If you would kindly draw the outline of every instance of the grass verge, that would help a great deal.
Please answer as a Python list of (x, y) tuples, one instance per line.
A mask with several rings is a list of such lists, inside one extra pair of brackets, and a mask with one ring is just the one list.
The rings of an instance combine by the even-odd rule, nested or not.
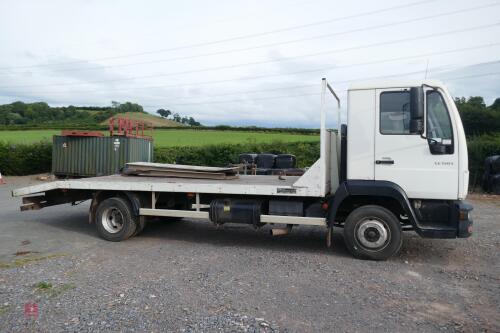
[(50, 255), (37, 257), (28, 257), (19, 259), (15, 259), (14, 261), (8, 263), (2, 262), (0, 262), (0, 268), (8, 269), (13, 268), (22, 267), (31, 264), (37, 263), (42, 261), (47, 260), (58, 258), (65, 256), (67, 254), (54, 254)]

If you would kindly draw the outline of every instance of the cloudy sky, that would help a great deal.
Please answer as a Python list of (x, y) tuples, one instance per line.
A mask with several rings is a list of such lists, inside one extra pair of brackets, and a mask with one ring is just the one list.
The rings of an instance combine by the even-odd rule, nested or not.
[(0, 8), (0, 103), (44, 101), (54, 106), (67, 105), (110, 105), (111, 101), (130, 101), (140, 103), (149, 113), (164, 108), (193, 117), (207, 125), (217, 124), (310, 127), (318, 127), (319, 87), (320, 79), (326, 76), (343, 98), (350, 82), (381, 78), (435, 78), (445, 82), (454, 96), (482, 95), (489, 104), (500, 94), (500, 2), (488, 0), (469, 1), (435, 0), (334, 1), (330, 0), (266, 0), (254, 1), (232, 0), (205, 1), (197, 0), (172, 1), (50, 0), (1, 0)]

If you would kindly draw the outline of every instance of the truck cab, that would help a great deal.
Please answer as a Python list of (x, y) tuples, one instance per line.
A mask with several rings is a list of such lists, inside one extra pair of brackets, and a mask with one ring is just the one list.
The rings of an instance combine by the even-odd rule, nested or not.
[[(338, 188), (331, 200), (330, 223), (350, 228), (343, 233), (352, 239), (346, 243), (354, 254), (375, 259), (385, 250), (378, 245), (386, 243), (391, 235), (384, 213), (390, 213), (400, 221), (402, 230), (415, 230), (421, 237), (440, 238), (458, 238), (468, 237), (472, 234), (471, 205), (463, 201), (467, 195), (469, 175), (466, 138), (459, 114), (451, 95), (441, 82), (432, 80), (372, 82), (352, 85), (348, 91), (347, 123), (341, 127), (343, 145), (340, 167), (341, 180)], [(357, 209), (363, 210), (367, 205), (372, 207), (358, 216), (356, 222), (348, 220)]]
[(458, 111), (452, 98), (444, 85), (437, 81), (427, 81), (413, 82), (380, 82), (353, 85), (348, 92), (347, 178), (393, 182), (401, 187), (410, 199), (460, 200), (465, 198), (467, 194), (469, 176), (466, 139)]

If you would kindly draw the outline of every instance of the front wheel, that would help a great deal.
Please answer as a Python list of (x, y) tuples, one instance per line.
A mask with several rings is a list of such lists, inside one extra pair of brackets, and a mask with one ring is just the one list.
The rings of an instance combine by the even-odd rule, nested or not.
[(385, 260), (398, 253), (402, 245), (402, 234), (401, 225), (399, 221), (393, 213), (384, 207), (373, 205), (366, 205), (358, 208), (351, 212), (345, 221), (344, 230), (344, 237), (346, 245), (350, 252), (357, 258), (376, 260)]

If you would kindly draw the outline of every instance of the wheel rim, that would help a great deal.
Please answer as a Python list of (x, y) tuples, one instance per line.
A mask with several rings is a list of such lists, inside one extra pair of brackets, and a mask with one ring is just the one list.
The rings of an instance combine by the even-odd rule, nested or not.
[(123, 215), (118, 208), (107, 208), (102, 214), (102, 225), (107, 232), (112, 233), (114, 234), (119, 232), (123, 229), (124, 221)]
[(385, 222), (381, 220), (374, 218), (368, 218), (359, 223), (356, 232), (356, 237), (359, 244), (363, 247), (369, 250), (380, 250), (386, 247), (389, 242), (391, 237), (390, 230)]

